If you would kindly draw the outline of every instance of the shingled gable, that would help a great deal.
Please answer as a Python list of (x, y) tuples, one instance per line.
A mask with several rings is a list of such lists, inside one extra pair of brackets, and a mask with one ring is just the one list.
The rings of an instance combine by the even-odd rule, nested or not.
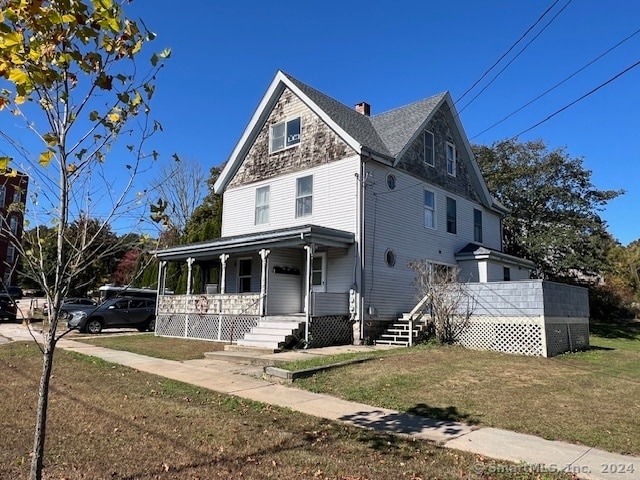
[(279, 70), (267, 90), (244, 132), (229, 158), (214, 187), (216, 193), (222, 193), (235, 174), (278, 99), (285, 89), (289, 89), (318, 116), (357, 153), (374, 159), (389, 165), (394, 165), (406, 149), (422, 132), (435, 113), (441, 108), (446, 109), (450, 121), (454, 124), (458, 139), (466, 151), (475, 186), (486, 206), (504, 212), (491, 197), (475, 160), (452, 100), (448, 92), (441, 93), (420, 101), (373, 116), (366, 116)]

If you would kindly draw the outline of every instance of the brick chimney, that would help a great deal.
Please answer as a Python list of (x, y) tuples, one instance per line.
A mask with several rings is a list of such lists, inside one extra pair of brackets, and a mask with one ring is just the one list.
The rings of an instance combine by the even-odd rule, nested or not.
[(355, 110), (359, 113), (366, 116), (370, 116), (370, 105), (365, 102), (361, 102), (355, 105)]

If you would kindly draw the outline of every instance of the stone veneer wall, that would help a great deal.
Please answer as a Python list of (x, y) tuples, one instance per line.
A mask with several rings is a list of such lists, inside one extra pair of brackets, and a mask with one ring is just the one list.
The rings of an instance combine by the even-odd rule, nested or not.
[(211, 314), (240, 315), (259, 315), (259, 302), (260, 294), (206, 294), (196, 295), (165, 295), (159, 297), (157, 314), (200, 314), (204, 315)]

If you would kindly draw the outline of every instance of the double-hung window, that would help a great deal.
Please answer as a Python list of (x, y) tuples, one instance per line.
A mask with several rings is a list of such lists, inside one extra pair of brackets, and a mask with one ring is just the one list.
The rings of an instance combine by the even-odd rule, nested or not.
[(446, 143), (446, 162), (447, 174), (454, 176), (456, 176), (457, 162), (455, 145), (450, 143)]
[(8, 245), (7, 249), (6, 260), (9, 265), (12, 266), (14, 262), (15, 258), (15, 246), (13, 245)]
[(424, 133), (424, 157), (426, 165), (434, 166), (434, 136), (432, 132), (426, 131)]
[(17, 205), (21, 203), (22, 199), (22, 192), (18, 189), (14, 189), (13, 196), (13, 204)]
[(296, 218), (308, 216), (312, 214), (313, 179), (313, 176), (305, 176), (297, 179), (296, 186)]
[(457, 234), (457, 209), (456, 200), (451, 198), (447, 197), (446, 202), (446, 217), (447, 233)]
[(482, 211), (478, 210), (479, 209), (474, 209), (474, 241), (482, 244), (483, 238), (482, 215)]
[(273, 125), (270, 129), (270, 152), (273, 153), (290, 147), (300, 143), (301, 133), (301, 119), (299, 117)]
[(12, 233), (14, 236), (17, 235), (18, 229), (18, 220), (15, 216), (11, 216), (10, 219), (10, 229)]
[(255, 225), (269, 223), (269, 204), (270, 188), (271, 187), (267, 186), (256, 188), (255, 209)]
[(428, 190), (424, 190), (424, 224), (425, 228), (435, 228), (435, 197), (434, 193)]
[(4, 185), (0, 185), (0, 208), (3, 208), (5, 205), (6, 190), (6, 186)]

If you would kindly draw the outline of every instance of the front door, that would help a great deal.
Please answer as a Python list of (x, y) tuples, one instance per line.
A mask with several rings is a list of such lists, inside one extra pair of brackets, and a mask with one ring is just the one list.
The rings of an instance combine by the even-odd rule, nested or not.
[(313, 256), (312, 269), (312, 290), (315, 292), (326, 292), (326, 252), (318, 252)]
[[(311, 266), (311, 290), (314, 292), (326, 292), (326, 252), (315, 252)], [(308, 286), (309, 276), (307, 273), (303, 285), (303, 311), (306, 312), (307, 298), (309, 290)]]

